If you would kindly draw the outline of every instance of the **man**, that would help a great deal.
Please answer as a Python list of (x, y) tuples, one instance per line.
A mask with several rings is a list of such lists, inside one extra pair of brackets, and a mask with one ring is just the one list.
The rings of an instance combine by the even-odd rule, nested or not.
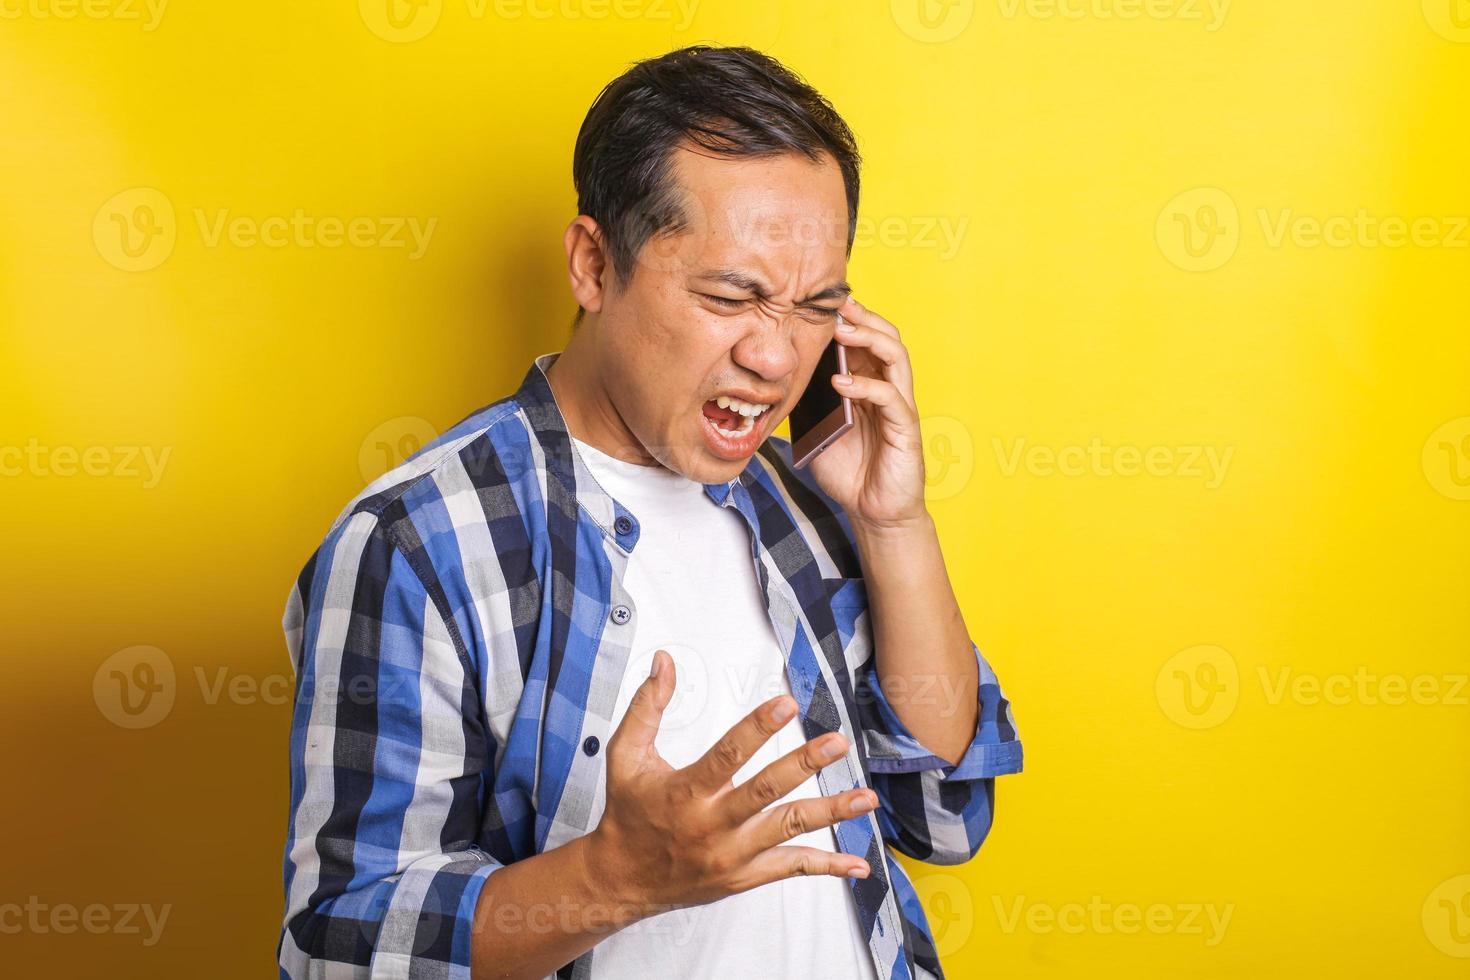
[[(1022, 757), (1009, 704), (965, 627), (925, 503), (922, 446), (908, 355), (893, 324), (855, 302), (843, 277), (855, 227), (859, 160), (852, 134), (826, 101), (778, 63), (750, 49), (694, 47), (638, 64), (604, 90), (585, 119), (573, 158), (580, 213), (563, 236), (579, 319), (566, 349), (536, 357), (516, 392), (469, 416), (353, 500), (298, 578), (284, 622), (299, 681), (291, 739), (291, 802), (280, 969), (286, 977), (941, 977), (928, 924), (911, 883), (888, 849), (942, 865), (968, 861), (991, 827), (995, 775), (1020, 771)], [(859, 424), (803, 470), (793, 470), (790, 442), (770, 435), (809, 384), (831, 384), (854, 400)], [(834, 336), (850, 348), (851, 377), (812, 377), (820, 354)]]

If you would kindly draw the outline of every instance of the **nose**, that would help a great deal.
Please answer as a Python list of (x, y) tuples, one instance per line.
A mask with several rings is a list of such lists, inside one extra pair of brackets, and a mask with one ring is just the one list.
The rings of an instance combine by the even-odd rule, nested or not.
[(755, 373), (768, 382), (778, 381), (790, 374), (797, 368), (798, 358), (787, 316), (755, 316), (752, 327), (736, 344), (731, 355), (736, 364)]

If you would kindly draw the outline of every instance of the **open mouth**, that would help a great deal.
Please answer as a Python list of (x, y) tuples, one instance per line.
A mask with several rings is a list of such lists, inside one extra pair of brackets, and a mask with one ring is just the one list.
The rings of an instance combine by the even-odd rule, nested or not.
[(721, 407), (715, 399), (704, 403), (703, 414), (722, 431), (737, 437), (748, 434), (754, 427), (756, 416), (743, 414), (731, 407)]
[(755, 451), (764, 427), (765, 418), (772, 406), (748, 403), (724, 396), (704, 402), (702, 409), (705, 434), (711, 449), (717, 456), (732, 460), (748, 456)]

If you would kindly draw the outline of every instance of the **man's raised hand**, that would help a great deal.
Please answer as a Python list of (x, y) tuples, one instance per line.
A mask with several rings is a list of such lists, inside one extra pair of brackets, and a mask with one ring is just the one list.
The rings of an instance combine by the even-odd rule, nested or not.
[(865, 877), (870, 871), (866, 861), (844, 853), (783, 843), (801, 834), (861, 815), (878, 804), (872, 790), (857, 788), (835, 796), (799, 799), (766, 809), (847, 751), (847, 739), (836, 731), (802, 744), (736, 787), (732, 778), (757, 750), (793, 717), (797, 705), (788, 694), (766, 701), (734, 726), (699, 759), (683, 769), (674, 769), (656, 752), (655, 741), (663, 714), (677, 683), (673, 659), (663, 650), (655, 651), (653, 672), (639, 687), (607, 747), (606, 805), (600, 822), (588, 839), (610, 892), (620, 900), (668, 909), (704, 904), (786, 877), (818, 874)]

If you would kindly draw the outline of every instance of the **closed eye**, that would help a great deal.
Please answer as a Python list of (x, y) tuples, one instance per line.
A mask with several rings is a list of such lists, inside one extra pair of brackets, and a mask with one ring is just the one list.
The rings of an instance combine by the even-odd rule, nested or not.
[[(701, 297), (722, 308), (732, 310), (741, 308), (751, 300), (745, 299), (734, 299), (714, 294), (699, 293)], [(837, 308), (814, 307), (801, 307), (804, 316), (825, 320), (835, 317), (839, 312)]]

